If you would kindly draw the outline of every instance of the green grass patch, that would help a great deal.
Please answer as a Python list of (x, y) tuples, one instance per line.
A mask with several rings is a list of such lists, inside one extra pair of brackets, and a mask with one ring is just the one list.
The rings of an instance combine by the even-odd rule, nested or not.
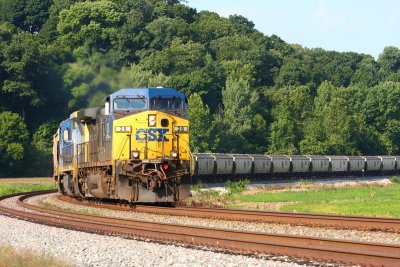
[(313, 213), (318, 213), (348, 215), (373, 216), (396, 217), (400, 217), (400, 185), (395, 185), (386, 187), (378, 186), (371, 186), (317, 189), (311, 189), (307, 191), (271, 192), (264, 192), (251, 195), (238, 195), (234, 197), (236, 202), (272, 203), (276, 202), (285, 203), (278, 209), (282, 211)]
[(390, 199), (369, 199), (371, 200), (357, 201), (340, 202), (324, 203), (296, 203), (281, 207), (280, 210), (289, 212), (312, 213), (332, 214), (343, 215), (363, 216), (382, 217), (400, 217), (400, 202), (396, 202)]
[(55, 185), (53, 181), (49, 179), (31, 179), (27, 180), (25, 179), (21, 179), (20, 181), (17, 179), (7, 180), (7, 179), (2, 181), (0, 178), (0, 196), (8, 195), (17, 193), (43, 190), (56, 189)]

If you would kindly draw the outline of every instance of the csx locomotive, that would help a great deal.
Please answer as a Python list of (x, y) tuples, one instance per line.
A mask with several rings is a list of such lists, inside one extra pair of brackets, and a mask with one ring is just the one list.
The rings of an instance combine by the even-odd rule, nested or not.
[(190, 152), (187, 113), (187, 102), (184, 95), (171, 88), (130, 88), (120, 90), (106, 97), (104, 106), (100, 107), (82, 109), (71, 114), (69, 118), (61, 122), (58, 131), (53, 137), (53, 149), (54, 175), (60, 191), (71, 196), (118, 199), (134, 202), (172, 203), (186, 198), (191, 194), (188, 185), (190, 181), (189, 168)]

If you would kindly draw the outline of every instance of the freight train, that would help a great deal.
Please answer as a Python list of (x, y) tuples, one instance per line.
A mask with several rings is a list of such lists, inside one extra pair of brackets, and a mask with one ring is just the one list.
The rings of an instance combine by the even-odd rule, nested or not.
[(80, 198), (103, 198), (121, 200), (130, 202), (159, 203), (175, 203), (190, 196), (190, 184), (201, 182), (210, 182), (240, 179), (240, 178), (269, 179), (287, 177), (311, 177), (354, 176), (387, 174), (400, 171), (400, 156), (304, 156), (232, 154), (212, 154), (191, 153), (189, 147), (189, 123), (187, 117), (187, 102), (184, 95), (171, 88), (130, 88), (120, 90), (106, 97), (102, 107), (88, 108), (74, 112), (60, 124), (57, 132), (53, 137), (54, 178), (61, 193)]
[(189, 164), (190, 160), (188, 123), (187, 116), (187, 102), (184, 95), (171, 88), (127, 88), (115, 92), (105, 98), (104, 106), (100, 107), (82, 109), (71, 114), (68, 119), (61, 122), (57, 132), (53, 137), (53, 149), (54, 177), (61, 192), (68, 195), (83, 198), (104, 198), (124, 200), (131, 202), (173, 203), (186, 198), (190, 195), (190, 183)]
[(192, 155), (191, 168), (191, 173), (194, 180), (206, 182), (213, 181), (220, 181), (229, 178), (234, 180), (245, 177), (250, 178), (255, 178), (260, 177), (264, 179), (282, 178), (289, 177), (314, 178), (321, 177), (334, 177), (353, 176), (358, 177), (366, 175), (379, 175), (395, 173), (400, 171), (400, 156), (317, 156), (295, 155), (262, 155), (240, 154), (204, 154), (198, 153)]

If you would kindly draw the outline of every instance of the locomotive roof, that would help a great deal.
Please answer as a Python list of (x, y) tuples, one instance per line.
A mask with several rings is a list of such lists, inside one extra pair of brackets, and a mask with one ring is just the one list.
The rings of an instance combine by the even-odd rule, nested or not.
[(172, 88), (126, 88), (119, 90), (110, 95), (110, 99), (111, 101), (114, 99), (118, 97), (125, 96), (140, 97), (138, 96), (144, 97), (148, 99), (159, 96), (172, 97), (178, 97), (182, 99), (186, 99), (185, 98), (184, 94), (179, 92), (176, 90)]

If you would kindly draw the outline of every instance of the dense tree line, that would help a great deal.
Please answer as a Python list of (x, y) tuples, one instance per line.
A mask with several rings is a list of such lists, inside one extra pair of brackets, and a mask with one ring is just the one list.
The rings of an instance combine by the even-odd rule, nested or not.
[(400, 154), (400, 48), (387, 46), (376, 61), (371, 55), (348, 52), (342, 53), (320, 49), (310, 49), (287, 43), (275, 35), (267, 36), (256, 30), (254, 23), (239, 14), (224, 18), (213, 12), (203, 11), (199, 12), (178, 0), (0, 0), (0, 176), (33, 175), (49, 175), (51, 168), (51, 142), (58, 123), (76, 109), (99, 105), (106, 95), (124, 87), (158, 86), (173, 87), (185, 93), (189, 99), (191, 130), (191, 146), (193, 151), (206, 152), (309, 154)]

